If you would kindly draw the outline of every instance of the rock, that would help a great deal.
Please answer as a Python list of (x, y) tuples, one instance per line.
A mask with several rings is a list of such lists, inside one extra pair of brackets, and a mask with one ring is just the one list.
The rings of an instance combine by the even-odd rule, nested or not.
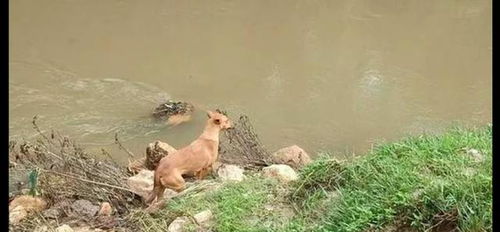
[[(139, 173), (134, 176), (128, 178), (127, 183), (131, 191), (140, 196), (144, 198), (147, 198), (152, 190), (153, 190), (154, 184), (154, 171), (146, 170), (141, 170)], [(164, 197), (165, 199), (169, 199), (178, 194), (178, 193), (173, 190), (167, 188), (164, 193)]]
[(179, 217), (174, 220), (168, 227), (167, 231), (170, 232), (183, 232), (184, 230), (185, 225), (189, 222), (189, 219), (185, 216), (181, 217)]
[(296, 173), (290, 166), (282, 164), (276, 164), (269, 166), (262, 169), (263, 173), (264, 176), (268, 177), (277, 178), (277, 179), (286, 183), (298, 179), (298, 175)]
[(111, 205), (107, 202), (103, 202), (101, 205), (101, 207), (98, 213), (99, 216), (110, 216), (112, 213), (112, 209)]
[(14, 200), (12, 200), (9, 205), (9, 210), (13, 209), (19, 206), (20, 206), (25, 210), (28, 212), (41, 212), (47, 205), (47, 203), (42, 199), (37, 197), (33, 197), (28, 195), (17, 196)]
[(244, 171), (243, 169), (235, 165), (223, 165), (218, 169), (217, 173), (220, 178), (225, 181), (242, 181), (245, 177), (243, 173)]
[(97, 206), (93, 205), (90, 201), (82, 199), (75, 201), (71, 206), (71, 208), (72, 212), (78, 214), (76, 215), (88, 217), (90, 218), (96, 215), (100, 208)]
[(60, 226), (55, 229), (55, 232), (74, 232), (74, 230), (69, 226), (65, 224), (64, 224)]
[(280, 149), (274, 153), (272, 155), (273, 161), (277, 164), (285, 164), (295, 169), (298, 169), (310, 163), (311, 161), (310, 157), (309, 156), (303, 149), (296, 145), (291, 146)]
[(146, 198), (152, 190), (153, 189), (154, 181), (153, 182), (154, 175), (154, 171), (146, 170), (141, 170), (138, 174), (128, 178), (127, 183), (131, 191), (140, 196), (144, 198)]
[(205, 210), (203, 211), (198, 213), (193, 216), (196, 222), (200, 225), (204, 227), (208, 227), (210, 224), (211, 220), (213, 216), (211, 210)]
[(156, 141), (154, 142), (149, 144), (146, 150), (146, 159), (144, 163), (146, 168), (150, 170), (155, 170), (158, 165), (159, 161), (165, 156), (169, 154), (171, 154), (177, 151), (175, 148), (166, 143), (160, 141)]
[(469, 155), (474, 161), (474, 162), (478, 163), (483, 162), (485, 158), (484, 157), (478, 150), (474, 149), (471, 149), (467, 150), (467, 155)]
[(28, 215), (27, 209), (26, 211), (23, 207), (24, 206), (18, 206), (9, 211), (9, 223), (13, 225), (17, 224), (18, 223)]
[(22, 195), (17, 197), (9, 203), (9, 222), (12, 224), (17, 224), (30, 213), (37, 212), (41, 212), (48, 205), (43, 199), (26, 195)]
[(61, 212), (57, 209), (53, 207), (53, 208), (48, 209), (42, 212), (42, 214), (45, 218), (52, 219), (56, 219), (60, 217), (61, 216)]

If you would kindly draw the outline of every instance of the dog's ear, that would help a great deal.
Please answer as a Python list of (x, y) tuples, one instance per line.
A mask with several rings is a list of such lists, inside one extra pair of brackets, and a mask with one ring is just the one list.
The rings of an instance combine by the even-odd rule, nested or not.
[(207, 114), (208, 118), (212, 118), (214, 113), (210, 111), (207, 111)]
[(220, 125), (220, 119), (215, 119), (214, 122), (216, 125)]

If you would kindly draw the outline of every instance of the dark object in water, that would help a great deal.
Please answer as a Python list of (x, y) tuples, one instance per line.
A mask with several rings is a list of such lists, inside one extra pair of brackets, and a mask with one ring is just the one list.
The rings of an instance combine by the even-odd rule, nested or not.
[(178, 102), (170, 100), (169, 100), (165, 103), (161, 104), (157, 107), (154, 109), (153, 114), (156, 118), (166, 119), (171, 116), (174, 115), (185, 114), (190, 113), (193, 111), (193, 107), (191, 104), (184, 102)]
[(165, 103), (163, 103), (154, 109), (153, 114), (154, 117), (161, 120), (167, 120), (168, 124), (172, 124), (174, 125), (179, 124), (183, 122), (189, 121), (191, 118), (191, 113), (193, 112), (194, 108), (192, 104), (185, 102), (178, 102), (169, 100)]

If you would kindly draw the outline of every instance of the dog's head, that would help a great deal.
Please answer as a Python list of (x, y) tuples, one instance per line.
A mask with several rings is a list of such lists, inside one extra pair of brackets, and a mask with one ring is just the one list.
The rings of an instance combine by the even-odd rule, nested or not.
[(209, 123), (210, 123), (220, 128), (221, 129), (227, 129), (232, 128), (232, 123), (229, 118), (225, 115), (219, 112), (217, 112), (207, 111), (207, 115), (209, 118)]

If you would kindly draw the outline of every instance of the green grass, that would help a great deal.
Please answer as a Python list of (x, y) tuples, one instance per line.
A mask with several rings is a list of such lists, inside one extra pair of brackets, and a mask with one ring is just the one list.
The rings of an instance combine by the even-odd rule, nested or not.
[[(143, 231), (164, 231), (175, 218), (181, 216), (192, 216), (197, 213), (207, 209), (211, 210), (214, 216), (214, 222), (211, 228), (215, 231), (267, 231), (267, 228), (274, 227), (278, 227), (284, 223), (282, 219), (278, 213), (264, 209), (267, 204), (277, 205), (280, 201), (280, 197), (284, 197), (288, 194), (280, 192), (285, 190), (285, 186), (272, 179), (263, 178), (258, 175), (253, 175), (249, 174), (247, 179), (241, 182), (232, 182), (226, 183), (221, 187), (216, 190), (190, 194), (180, 198), (176, 198), (168, 203), (165, 208), (155, 215), (149, 215), (140, 211), (135, 212), (132, 217), (136, 224), (140, 226)], [(195, 231), (195, 226), (189, 226), (188, 230)]]
[[(256, 174), (246, 174), (250, 177), (239, 183), (225, 184), (217, 190), (188, 195), (171, 201), (159, 214), (153, 216), (142, 214), (135, 218), (145, 231), (163, 231), (176, 216), (191, 215), (206, 209), (211, 209), (214, 215), (214, 224), (211, 229), (215, 231), (384, 231), (402, 226), (421, 231), (433, 228), (440, 232), (445, 224), (458, 226), (461, 231), (492, 231), (492, 185), (491, 140), (492, 130), (489, 126), (477, 129), (465, 129), (455, 128), (439, 135), (426, 135), (410, 137), (397, 142), (380, 145), (370, 153), (356, 159), (339, 163), (324, 154), (300, 171), (300, 180), (292, 184), (283, 184), (273, 180), (263, 178)], [(479, 150), (484, 157), (484, 161), (476, 162), (465, 152), (471, 148)], [(283, 214), (286, 209), (296, 208), (296, 214)], [(269, 204), (275, 206), (273, 210), (268, 209)]]
[[(491, 140), (492, 129), (489, 127), (472, 130), (455, 128), (443, 134), (435, 136), (429, 135), (408, 138), (398, 142), (379, 146), (370, 154), (345, 164), (342, 170), (330, 168), (332, 161), (321, 160), (317, 161), (302, 172), (302, 176), (315, 175), (321, 176), (312, 180), (303, 177), (298, 186), (315, 186), (311, 188), (298, 188), (307, 197), (297, 200), (300, 205), (317, 198), (318, 191), (326, 188), (335, 189), (340, 193), (341, 197), (317, 208), (325, 211), (324, 215), (311, 218), (311, 214), (306, 212), (292, 222), (290, 228), (305, 228), (304, 222), (314, 223), (312, 231), (352, 231), (381, 230), (396, 220), (419, 231), (428, 229), (442, 221), (441, 226), (446, 222), (442, 216), (447, 215), (456, 220), (461, 231), (491, 231), (492, 219), (492, 187)], [(486, 159), (482, 162), (476, 163), (464, 152), (470, 148), (478, 149)], [(466, 173), (475, 172), (471, 176)]]

